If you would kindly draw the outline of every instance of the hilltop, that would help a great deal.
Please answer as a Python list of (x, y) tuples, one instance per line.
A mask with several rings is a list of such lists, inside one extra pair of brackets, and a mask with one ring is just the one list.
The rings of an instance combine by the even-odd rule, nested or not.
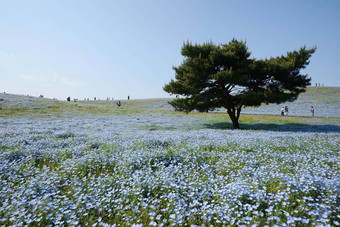
[[(8, 114), (20, 115), (26, 113), (60, 113), (65, 112), (70, 113), (74, 112), (93, 113), (108, 113), (117, 111), (116, 101), (112, 100), (95, 100), (86, 101), (80, 100), (76, 102), (72, 101), (49, 99), (22, 95), (6, 94), (0, 93), (0, 114), (4, 115)], [(244, 108), (240, 114), (278, 115), (282, 106), (289, 106), (290, 115), (295, 116), (310, 116), (309, 110), (311, 105), (315, 107), (315, 115), (321, 117), (340, 117), (340, 88), (336, 87), (309, 87), (306, 92), (301, 94), (296, 101), (290, 103), (263, 105), (257, 108)], [(140, 112), (147, 110), (153, 111), (157, 110), (162, 111), (172, 111), (173, 109), (168, 103), (172, 98), (160, 98), (158, 99), (148, 99), (122, 100), (122, 109), (127, 110), (127, 109)], [(219, 109), (215, 111), (225, 113), (225, 109)]]
[[(71, 102), (52, 99), (35, 97), (22, 95), (4, 94), (0, 94), (0, 118), (30, 118), (30, 119), (59, 117), (57, 118), (81, 118), (85, 119), (91, 117), (116, 117), (120, 122), (132, 121), (140, 122), (144, 121), (148, 122), (146, 127), (150, 129), (171, 128), (193, 129), (191, 128), (231, 129), (232, 125), (224, 109), (217, 109), (215, 112), (203, 113), (194, 112), (187, 114), (180, 112), (173, 111), (172, 106), (168, 104), (171, 98), (147, 99), (121, 100), (122, 106), (118, 107), (115, 100), (94, 100)], [(263, 105), (258, 108), (243, 108), (240, 119), (241, 128), (245, 129), (291, 131), (297, 131), (338, 132), (340, 127), (340, 88), (320, 87), (311, 87), (304, 93), (293, 103), (285, 103), (278, 105)], [(289, 116), (279, 116), (280, 107), (285, 105), (289, 105)], [(309, 109), (312, 104), (315, 109), (315, 116), (313, 119), (310, 115)], [(175, 124), (175, 122), (184, 122), (181, 124)]]

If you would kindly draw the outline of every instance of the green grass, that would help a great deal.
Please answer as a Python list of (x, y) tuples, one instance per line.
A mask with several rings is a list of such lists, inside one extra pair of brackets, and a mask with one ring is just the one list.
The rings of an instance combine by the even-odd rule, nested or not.
[[(109, 116), (113, 115), (122, 116), (134, 116), (138, 117), (147, 114), (161, 114), (182, 115), (190, 118), (194, 117), (197, 121), (198, 125), (182, 126), (188, 130), (202, 128), (225, 129), (232, 129), (233, 127), (229, 117), (227, 113), (217, 113), (213, 112), (207, 113), (200, 113), (194, 112), (187, 114), (180, 112), (176, 112), (171, 110), (167, 103), (170, 99), (150, 99), (122, 101), (122, 106), (118, 108), (115, 101), (85, 101), (71, 102), (43, 99), (34, 99), (24, 96), (20, 97), (14, 96), (18, 100), (29, 100), (30, 105), (24, 105), (18, 104), (8, 105), (0, 104), (0, 117), (30, 117), (34, 118), (55, 116), (56, 117), (65, 117), (93, 115)], [(314, 117), (292, 116), (266, 115), (244, 114), (242, 112), (239, 120), (241, 129), (259, 129), (264, 130), (296, 128), (307, 130), (312, 130), (323, 125), (340, 125), (340, 117)], [(328, 95), (331, 98), (340, 93), (340, 89), (328, 88), (321, 88), (309, 87), (302, 97), (304, 99), (316, 99), (317, 96), (324, 101)], [(144, 127), (148, 130), (173, 130), (174, 127), (151, 124)]]

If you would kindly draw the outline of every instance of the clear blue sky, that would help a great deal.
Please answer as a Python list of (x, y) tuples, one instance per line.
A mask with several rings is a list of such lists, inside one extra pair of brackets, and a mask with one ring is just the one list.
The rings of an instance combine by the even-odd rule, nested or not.
[(102, 99), (109, 97), (124, 99), (129, 95), (133, 98), (153, 98), (170, 97), (161, 88), (175, 76), (172, 67), (180, 65), (183, 60), (180, 50), (184, 42), (189, 41), (196, 43), (211, 41), (217, 44), (227, 43), (233, 38), (246, 41), (252, 57), (259, 59), (269, 57), (275, 57), (300, 48), (305, 45), (309, 48), (317, 45), (317, 50), (310, 60), (312, 61), (303, 72), (312, 77), (312, 84), (322, 83), (326, 86), (340, 86), (340, 0), (266, 0), (262, 1), (246, 0), (120, 0), (0, 0), (0, 92), (38, 96), (42, 94), (50, 98), (64, 99), (69, 96), (80, 99), (96, 97)]

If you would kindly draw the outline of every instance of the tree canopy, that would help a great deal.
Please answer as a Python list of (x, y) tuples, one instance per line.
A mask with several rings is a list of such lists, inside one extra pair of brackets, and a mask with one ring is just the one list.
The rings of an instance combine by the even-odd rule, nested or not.
[(234, 128), (239, 128), (238, 122), (242, 108), (248, 106), (259, 106), (263, 103), (281, 103), (287, 101), (294, 101), (300, 93), (305, 91), (311, 80), (308, 76), (300, 74), (300, 70), (306, 67), (309, 63), (309, 59), (316, 49), (316, 47), (309, 49), (303, 47), (298, 51), (289, 52), (285, 55), (273, 58), (258, 60), (249, 56), (251, 55), (245, 42), (234, 39), (227, 44), (221, 44), (217, 45), (211, 42), (200, 44), (193, 44), (189, 42), (184, 43), (180, 53), (185, 57), (182, 63), (179, 67), (172, 67), (175, 71), (175, 80), (172, 80), (162, 88), (167, 92), (183, 96), (183, 98), (177, 98), (169, 103), (176, 109), (174, 110), (189, 112), (195, 110), (202, 112), (208, 111), (223, 107), (226, 109), (232, 121)]

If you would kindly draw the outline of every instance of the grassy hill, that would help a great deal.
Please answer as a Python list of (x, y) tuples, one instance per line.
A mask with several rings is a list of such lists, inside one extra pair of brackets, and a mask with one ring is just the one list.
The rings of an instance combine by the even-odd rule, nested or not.
[(316, 116), (327, 117), (340, 117), (340, 87), (309, 87), (305, 93), (300, 94), (299, 98), (293, 102), (288, 102), (280, 104), (263, 105), (258, 108), (247, 108), (243, 110), (243, 113), (268, 114), (279, 114), (282, 106), (288, 106), (289, 108), (290, 115), (306, 116), (310, 116), (310, 106), (314, 107)]
[[(178, 114), (183, 115), (183, 117), (194, 119), (198, 127), (207, 127), (224, 129), (231, 128), (230, 121), (224, 109), (209, 113), (191, 113), (187, 115), (183, 113), (174, 112), (172, 107), (167, 103), (172, 99), (157, 99), (121, 100), (122, 106), (117, 108), (116, 101), (110, 100), (85, 101), (69, 102), (50, 99), (19, 95), (7, 94), (0, 94), (0, 117), (47, 117), (51, 116), (58, 117), (68, 117), (92, 115), (100, 115), (141, 116), (149, 114)], [(332, 125), (340, 125), (340, 88), (322, 87), (311, 87), (294, 102), (277, 105), (263, 105), (258, 108), (244, 108), (241, 113), (240, 121), (242, 128), (254, 129), (277, 128), (278, 125), (283, 125), (291, 127), (293, 125), (296, 127), (308, 125), (326, 125), (328, 129)], [(283, 105), (288, 105), (290, 109), (290, 116), (279, 116), (279, 110)], [(314, 118), (310, 118), (309, 108), (313, 104), (316, 113)]]

